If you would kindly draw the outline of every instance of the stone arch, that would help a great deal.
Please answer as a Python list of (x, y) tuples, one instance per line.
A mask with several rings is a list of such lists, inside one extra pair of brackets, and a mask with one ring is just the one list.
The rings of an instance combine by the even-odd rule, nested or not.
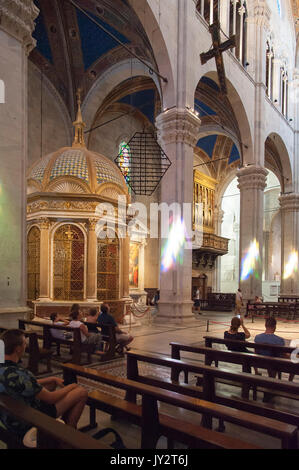
[[(239, 92), (227, 77), (227, 87), (228, 91), (227, 98), (232, 108), (238, 128), (239, 136), (234, 133), (231, 129), (225, 129), (225, 125), (218, 126), (221, 128), (223, 133), (223, 126), (225, 131), (229, 133), (231, 138), (236, 140), (240, 151), (241, 161), (242, 164), (251, 163), (254, 161), (254, 154), (252, 132), (250, 125), (250, 121)], [(212, 70), (204, 74), (204, 76), (211, 79), (216, 83), (218, 83), (218, 79), (217, 72)], [(217, 123), (211, 124), (213, 129)], [(198, 83), (196, 86), (195, 93), (198, 86)]]
[(293, 175), (291, 163), (288, 150), (284, 142), (280, 136), (276, 133), (272, 131), (267, 137), (265, 141), (265, 167), (273, 172), (278, 178), (281, 184), (282, 192), (292, 191), (293, 183)]
[[(151, 75), (148, 69), (140, 62), (136, 59), (126, 60), (114, 65), (110, 68), (101, 76), (98, 79), (88, 93), (83, 104), (82, 109), (87, 127), (87, 129), (90, 129), (100, 107), (105, 99), (113, 89), (126, 80), (136, 76), (144, 76), (153, 80), (159, 92), (160, 96), (162, 96), (161, 88), (159, 81), (155, 75)], [(151, 66), (149, 62), (149, 67)]]
[(173, 101), (175, 89), (174, 71), (173, 68), (169, 50), (173, 45), (173, 35), (169, 33), (169, 44), (167, 44), (167, 39), (160, 26), (159, 15), (159, 11), (157, 8), (155, 13), (153, 8), (148, 0), (128, 0), (128, 2), (137, 15), (148, 37), (152, 47), (159, 72), (163, 76), (167, 78), (168, 83), (161, 82), (161, 85), (163, 93), (163, 101), (162, 99), (163, 106), (167, 108), (173, 106)]

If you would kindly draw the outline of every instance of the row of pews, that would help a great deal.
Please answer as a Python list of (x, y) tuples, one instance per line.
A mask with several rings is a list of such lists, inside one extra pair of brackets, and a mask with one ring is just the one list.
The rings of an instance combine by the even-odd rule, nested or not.
[[(284, 449), (297, 449), (297, 433), (299, 422), (299, 414), (292, 409), (286, 411), (257, 400), (258, 395), (268, 393), (293, 400), (298, 400), (299, 384), (269, 377), (251, 374), (251, 368), (257, 368), (275, 371), (280, 378), (282, 373), (297, 374), (299, 365), (292, 363), (289, 359), (266, 357), (250, 353), (239, 353), (212, 348), (213, 344), (221, 342), (219, 338), (206, 337), (206, 346), (193, 347), (171, 342), (172, 357), (134, 350), (127, 353), (127, 378), (119, 378), (103, 372), (70, 364), (62, 365), (65, 383), (74, 383), (81, 377), (126, 391), (126, 399), (113, 397), (96, 389), (89, 394), (88, 403), (90, 410), (90, 423), (87, 430), (97, 428), (96, 410), (104, 411), (116, 417), (125, 419), (141, 427), (141, 449), (154, 449), (160, 436), (165, 436), (168, 441), (168, 448), (174, 449), (174, 442), (182, 442), (190, 448), (200, 448), (251, 449), (257, 447), (241, 439), (236, 439), (224, 434), (226, 423), (234, 424), (242, 428), (260, 433), (278, 439)], [(178, 408), (191, 411), (199, 415), (196, 424), (184, 420), (181, 412), (172, 417), (162, 411), (159, 402)], [(169, 369), (169, 379), (165, 380), (156, 376), (142, 375), (140, 369), (141, 362)], [(204, 364), (194, 360), (181, 360), (181, 351), (194, 353), (204, 357)], [(242, 373), (219, 367), (219, 361), (242, 366)], [(230, 392), (224, 392), (219, 385), (223, 383), (241, 391), (240, 396), (236, 397)], [(274, 347), (276, 353), (288, 353), (290, 348)], [(189, 384), (190, 373), (197, 376), (197, 384)], [(213, 429), (214, 421), (218, 422), (217, 430)], [(137, 396), (141, 396), (141, 404), (137, 400)], [(223, 340), (222, 344), (227, 345), (228, 340)], [(183, 374), (183, 381), (179, 380)]]
[[(57, 356), (60, 356), (60, 350), (61, 346), (69, 348), (72, 358), (71, 362), (80, 365), (82, 361), (82, 354), (87, 354), (87, 359), (88, 363), (92, 362), (91, 356), (94, 349), (94, 345), (84, 344), (81, 340), (81, 334), (79, 329), (62, 325), (56, 325), (35, 321), (19, 320), (19, 329), (25, 330), (26, 334), (35, 336), (37, 344), (38, 339), (43, 341), (43, 347), (41, 350), (48, 353), (49, 361), (52, 354), (51, 348), (55, 344), (57, 351)], [(116, 344), (115, 326), (107, 325), (107, 330), (109, 331), (109, 335), (103, 338), (107, 346), (105, 350), (98, 353), (103, 361), (107, 361), (115, 358)], [(38, 354), (38, 344), (35, 348), (36, 354), (29, 354), (29, 357), (39, 357), (39, 359), (34, 361), (35, 369), (29, 368), (34, 374), (38, 374), (38, 362), (41, 358)], [(65, 334), (64, 337), (58, 338), (52, 335), (53, 330), (61, 332)], [(38, 329), (38, 333), (32, 331), (32, 328)], [(88, 326), (87, 321), (84, 325)], [(51, 368), (48, 364), (48, 369)]]
[[(283, 356), (291, 353), (293, 349), (284, 347), (267, 345), (277, 357), (265, 357), (255, 353), (266, 346), (246, 342), (247, 353), (216, 349), (215, 345), (227, 346), (245, 343), (208, 336), (205, 340), (205, 346), (191, 346), (178, 343), (170, 343), (171, 355), (167, 356), (136, 350), (127, 353), (127, 378), (120, 377), (72, 363), (61, 364), (65, 384), (74, 383), (83, 378), (123, 390), (125, 394), (125, 399), (116, 397), (93, 387), (87, 402), (89, 409), (89, 425), (79, 431), (74, 430), (6, 396), (0, 395), (0, 408), (10, 412), (16, 419), (20, 419), (38, 428), (38, 448), (106, 448), (100, 443), (83, 433), (97, 428), (96, 410), (100, 410), (116, 418), (125, 419), (141, 428), (141, 449), (154, 449), (160, 437), (166, 436), (168, 449), (174, 449), (176, 442), (185, 444), (188, 448), (221, 449), (255, 449), (259, 447), (246, 441), (246, 430), (254, 431), (279, 440), (282, 449), (296, 449), (299, 414), (294, 406), (286, 409), (275, 403), (275, 407), (262, 401), (260, 397), (270, 394), (296, 402), (299, 398), (299, 384), (282, 379), (283, 374), (297, 375), (299, 366)], [(155, 375), (141, 374), (146, 368), (140, 367), (142, 363), (169, 369), (169, 378), (165, 379)], [(6, 442), (9, 448), (18, 448), (19, 443), (6, 431), (0, 428), (0, 440)], [(232, 437), (225, 433), (227, 422), (245, 430), (240, 432), (240, 438)], [(193, 412), (193, 420), (185, 420), (186, 413), (165, 411), (165, 405), (175, 410), (179, 409)], [(251, 374), (255, 368), (271, 371), (271, 377)], [(239, 365), (241, 371), (223, 367), (222, 363)], [(193, 353), (192, 359), (182, 358), (182, 353)], [(263, 448), (262, 436), (259, 448)]]

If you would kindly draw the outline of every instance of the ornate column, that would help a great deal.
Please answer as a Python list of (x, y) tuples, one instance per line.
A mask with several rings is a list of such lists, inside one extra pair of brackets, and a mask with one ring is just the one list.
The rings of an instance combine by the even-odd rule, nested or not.
[(295, 263), (296, 270), (292, 268), (292, 264), (289, 259), (291, 255), (299, 252), (299, 193), (288, 193), (290, 194), (285, 194), (280, 197), (281, 215), (282, 247), (281, 251), (282, 255), (281, 284), (281, 294), (286, 295), (299, 295), (299, 267)]
[[(170, 205), (174, 203), (179, 203), (182, 212), (183, 204), (188, 204), (190, 209), (190, 220), (184, 220), (185, 225), (192, 227), (193, 183), (193, 170), (194, 148), (198, 140), (201, 122), (195, 113), (185, 108), (174, 108), (159, 115), (156, 122), (160, 144), (173, 163), (161, 182), (161, 202)], [(187, 249), (183, 246), (180, 257), (167, 271), (160, 274), (160, 297), (158, 317), (158, 321), (168, 323), (172, 321), (181, 323), (189, 319), (193, 319), (191, 295), (192, 275), (192, 249)]]
[[(221, 256), (218, 256), (216, 260), (213, 278), (213, 283), (215, 293), (216, 292), (221, 292)], [(215, 233), (216, 235), (221, 236), (221, 232), (224, 215), (224, 211), (220, 208), (216, 208), (214, 212), (215, 226)]]
[(274, 103), (278, 108), (280, 104), (280, 73), (281, 61), (278, 57), (273, 57), (272, 61), (273, 65), (272, 89), (272, 98)]
[(238, 13), (240, 17), (240, 30), (239, 49), (239, 60), (243, 65), (243, 52), (244, 54), (243, 48), (243, 44), (244, 26), (244, 16), (246, 11), (244, 5), (244, 1), (245, 0), (241, 1), (241, 6), (238, 10)]
[[(0, 5), (0, 78), (5, 84), (5, 103), (0, 105), (0, 144), (1, 166), (0, 191), (0, 236), (1, 242), (0, 255), (1, 259), (0, 278), (0, 314), (9, 311), (12, 316), (15, 312), (21, 318), (23, 312), (27, 312), (26, 301), (27, 296), (26, 239), (26, 180), (25, 176), (27, 161), (27, 117), (28, 113), (27, 98), (28, 94), (27, 83), (27, 67), (28, 55), (35, 45), (32, 35), (34, 27), (34, 20), (39, 13), (32, 0), (1, 0)], [(6, 282), (9, 277), (10, 282)]]
[(242, 274), (242, 261), (245, 257), (252, 243), (255, 241), (259, 244), (259, 260), (255, 260), (254, 271), (245, 279), (240, 281), (240, 285), (245, 299), (249, 299), (262, 294), (262, 272), (263, 234), (264, 196), (264, 190), (266, 186), (266, 178), (268, 171), (263, 168), (254, 165), (241, 168), (237, 174), (239, 183), (240, 195), (240, 278)]
[(49, 284), (50, 262), (49, 253), (50, 245), (49, 236), (50, 222), (48, 218), (44, 218), (39, 220), (39, 225), (41, 237), (40, 240), (40, 294), (39, 301), (50, 301), (50, 288)]
[(230, 0), (223, 0), (219, 2), (220, 16), (220, 20), (221, 28), (226, 35), (229, 36), (230, 10)]
[(267, 55), (268, 60), (269, 74), (267, 78), (266, 76), (266, 80), (268, 81), (266, 84), (268, 91), (268, 96), (271, 100), (272, 98), (272, 79), (273, 81), (272, 74), (272, 67), (273, 53), (271, 50)]
[(89, 219), (88, 230), (88, 236), (87, 259), (87, 276), (86, 297), (87, 302), (97, 302), (97, 244), (96, 225), (98, 221), (97, 219)]
[(210, 0), (210, 24), (213, 24), (214, 20), (214, 0)]
[(131, 238), (127, 237), (122, 240), (122, 291), (121, 295), (122, 299), (127, 301), (131, 300), (129, 292), (129, 266), (130, 244), (130, 239)]

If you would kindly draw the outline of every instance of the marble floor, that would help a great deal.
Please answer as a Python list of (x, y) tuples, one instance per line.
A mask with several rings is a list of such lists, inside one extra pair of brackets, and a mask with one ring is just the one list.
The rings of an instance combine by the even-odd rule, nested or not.
[[(157, 324), (149, 318), (142, 319), (140, 326), (132, 326), (131, 331), (135, 339), (131, 346), (135, 349), (150, 352), (159, 353), (165, 355), (170, 355), (170, 350), (169, 343), (178, 341), (182, 343), (189, 344), (197, 343), (203, 341), (205, 335), (210, 335), (222, 337), (224, 332), (229, 326), (232, 314), (216, 312), (210, 313), (205, 312), (200, 315), (187, 325), (169, 325)], [(112, 427), (120, 433), (127, 447), (133, 449), (140, 448), (140, 432), (139, 428), (126, 422), (115, 420), (111, 421), (110, 417), (105, 413), (97, 411), (97, 418), (99, 429), (106, 427)], [(234, 425), (227, 424), (226, 428), (226, 432), (230, 435), (262, 447), (266, 449), (271, 449), (280, 448), (280, 441), (269, 436), (244, 429)], [(279, 321), (277, 327), (277, 334), (283, 337), (288, 341), (295, 338), (299, 338), (299, 323)], [(196, 423), (200, 423), (200, 416), (194, 413), (161, 404), (160, 408), (163, 412), (175, 416), (179, 416), (189, 421)], [(264, 320), (255, 319), (254, 323), (245, 320), (245, 324), (251, 333), (251, 341), (258, 334), (264, 331)], [(275, 399), (280, 401), (279, 405), (287, 409), (290, 405), (293, 409), (298, 406), (298, 415), (299, 413), (299, 404), (281, 399)], [(201, 356), (189, 353), (182, 353), (182, 358), (188, 358), (198, 361), (203, 361)], [(80, 425), (86, 425), (88, 422), (88, 410), (86, 409), (80, 421)], [(166, 448), (166, 442), (164, 438), (161, 438), (157, 446), (162, 449)], [(110, 443), (109, 439), (105, 438), (106, 443)], [(207, 326), (209, 322), (209, 332), (207, 332)], [(237, 394), (234, 389), (232, 393)], [(178, 444), (178, 447), (185, 447)]]

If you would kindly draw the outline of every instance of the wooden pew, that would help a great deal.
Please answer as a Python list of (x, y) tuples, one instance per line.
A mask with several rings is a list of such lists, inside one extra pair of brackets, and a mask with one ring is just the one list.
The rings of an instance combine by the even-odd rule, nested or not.
[[(279, 358), (275, 358), (248, 353), (237, 352), (218, 350), (212, 348), (183, 345), (178, 343), (170, 343), (172, 350), (172, 357), (176, 359), (180, 359), (180, 351), (192, 352), (193, 353), (205, 355), (205, 365), (211, 365), (214, 361), (217, 367), (219, 361), (235, 364), (238, 364), (242, 366), (242, 371), (245, 372), (251, 373), (251, 367), (274, 371), (277, 373), (286, 373), (296, 375), (298, 374), (298, 365), (287, 359)], [(298, 400), (299, 396), (287, 394), (282, 392), (277, 392), (277, 395), (292, 399)], [(249, 388), (244, 386), (243, 387), (242, 396), (248, 399), (249, 392)], [(257, 390), (268, 393), (270, 390)], [(263, 345), (264, 349), (269, 345)], [(175, 380), (177, 377), (171, 377)]]
[[(63, 367), (65, 384), (77, 382), (77, 377), (82, 377), (142, 395), (142, 405), (116, 398), (97, 390), (90, 392), (88, 402), (90, 409), (90, 429), (97, 427), (95, 413), (97, 409), (126, 419), (142, 427), (142, 439), (141, 448), (154, 449), (160, 436), (165, 435), (168, 439), (169, 448), (173, 448), (173, 441), (179, 441), (193, 448), (253, 449), (258, 447), (253, 445), (206, 428), (158, 412), (158, 401), (201, 413), (204, 410), (211, 414), (215, 413), (211, 409), (212, 404), (202, 400), (198, 400), (165, 390), (143, 384), (127, 379), (121, 378), (92, 369), (65, 363)], [(284, 443), (287, 447), (293, 446), (295, 427), (285, 428)]]
[[(38, 322), (19, 320), (19, 328), (25, 330), (26, 326), (39, 326), (43, 332), (41, 336), (44, 341), (44, 347), (47, 349), (51, 349), (53, 342), (57, 347), (57, 353), (60, 354), (60, 345), (64, 345), (69, 347), (72, 355), (72, 361), (76, 364), (81, 364), (81, 353), (87, 353), (89, 363), (92, 362), (91, 355), (94, 351), (94, 346), (89, 344), (82, 343), (81, 336), (79, 328), (72, 328), (68, 326), (48, 324)], [(97, 356), (104, 360), (109, 360), (114, 358), (115, 354), (115, 345), (116, 343), (114, 327), (109, 324), (109, 337), (104, 340), (109, 342), (109, 347), (107, 351), (97, 353)], [(57, 338), (53, 337), (51, 330), (61, 331), (72, 335), (72, 339), (62, 338)]]
[[(30, 427), (36, 427), (38, 431), (37, 436), (37, 449), (109, 449), (109, 447), (76, 430), (69, 426), (61, 423), (50, 417), (28, 406), (21, 402), (3, 394), (0, 394), (0, 410), (4, 411), (20, 421), (27, 423)], [(0, 440), (8, 445), (8, 449), (23, 449), (24, 447), (17, 436), (0, 426)]]
[(260, 350), (264, 350), (266, 349), (272, 352), (274, 357), (281, 357), (287, 354), (291, 354), (296, 348), (292, 347), (273, 345), (268, 345), (262, 344), (246, 341), (239, 341), (227, 339), (211, 336), (205, 336), (205, 346), (211, 348), (215, 344), (222, 344), (228, 346), (228, 347), (232, 345), (243, 347), (245, 346), (248, 349), (253, 349), (258, 352)]
[[(39, 375), (39, 363), (41, 360), (45, 360), (47, 365), (47, 371), (48, 373), (52, 372), (51, 365), (52, 350), (44, 348), (40, 348), (38, 342), (38, 335), (34, 332), (28, 331), (24, 333), (29, 340), (28, 348), (27, 346), (26, 350), (28, 353), (28, 364), (27, 368), (35, 375)], [(8, 329), (0, 327), (0, 334), (4, 333)]]
[[(247, 386), (271, 388), (272, 391), (295, 395), (299, 393), (299, 385), (292, 383), (280, 381), (271, 378), (207, 366), (197, 362), (173, 359), (166, 356), (162, 357), (156, 354), (133, 350), (127, 353), (127, 374), (130, 379), (150, 385), (163, 388), (193, 397), (201, 398), (233, 408), (235, 408), (297, 426), (299, 425), (299, 415), (294, 412), (288, 412), (270, 407), (267, 405), (248, 400), (246, 395), (246, 398), (232, 397), (226, 392), (222, 392), (216, 389), (216, 383), (221, 382), (228, 383), (235, 387), (244, 386), (246, 390)], [(154, 376), (144, 376), (140, 374), (138, 366), (139, 361), (157, 365), (169, 368), (172, 376), (176, 377), (176, 381), (171, 379), (167, 380)], [(179, 382), (179, 375), (182, 371), (187, 377), (189, 373), (197, 374), (202, 376), (201, 386), (191, 386)], [(132, 401), (136, 401), (136, 394), (130, 393), (127, 398)]]
[(205, 310), (231, 311), (235, 309), (236, 296), (235, 294), (223, 293), (208, 293), (207, 298), (207, 304), (204, 305), (203, 308)]
[(299, 312), (299, 304), (292, 302), (271, 302), (255, 303), (249, 300), (246, 307), (246, 317), (258, 316), (269, 317), (271, 316), (276, 317), (285, 317), (285, 319), (294, 320), (296, 316)]

